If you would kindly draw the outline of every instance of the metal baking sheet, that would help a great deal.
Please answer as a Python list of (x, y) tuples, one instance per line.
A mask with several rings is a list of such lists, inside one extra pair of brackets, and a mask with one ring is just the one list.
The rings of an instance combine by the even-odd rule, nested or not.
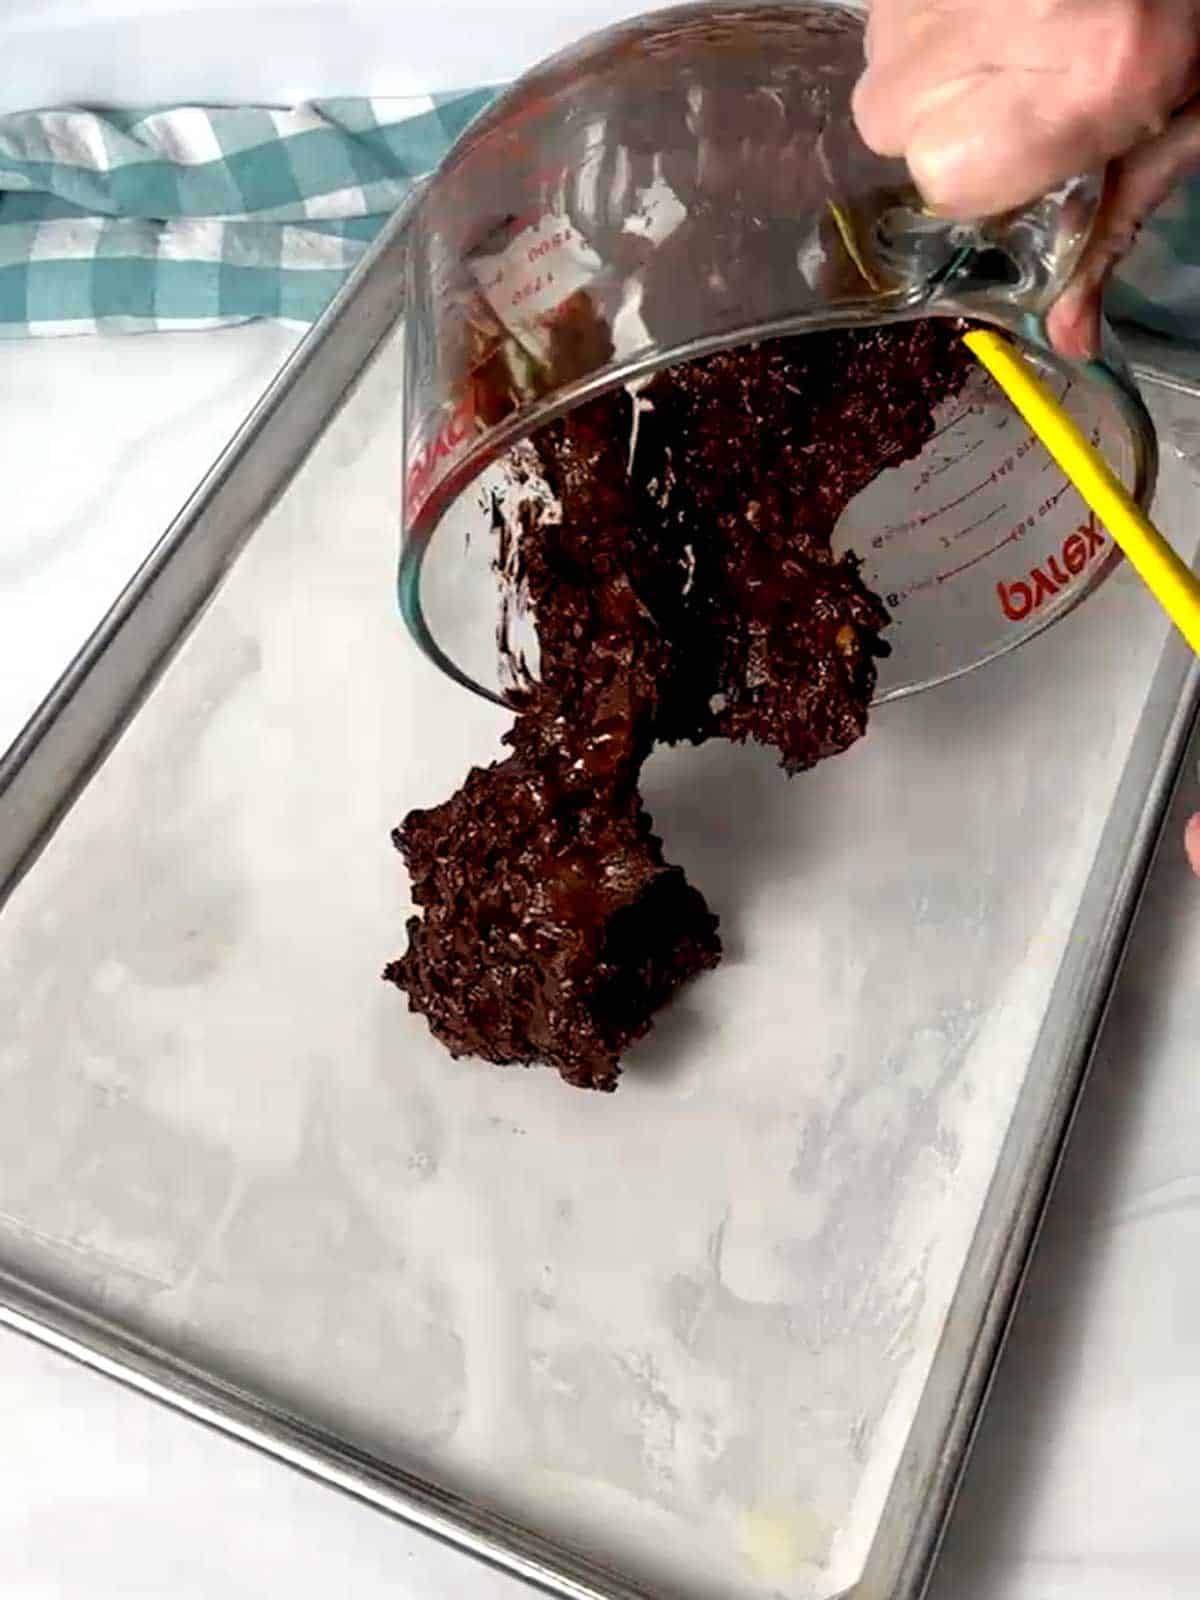
[[(858, 750), (789, 785), (764, 754), (717, 745), (655, 757), (647, 797), (669, 848), (722, 913), (729, 958), (669, 1011), (608, 1099), (568, 1090), (551, 1075), (450, 1062), (377, 973), (402, 944), (408, 889), (387, 832), (405, 809), (446, 796), (472, 762), (493, 758), (506, 718), (439, 677), (404, 638), (392, 603), (399, 448), (399, 335), (392, 334), (279, 501), (266, 509), (397, 314), (395, 230), (294, 361), (0, 771), (4, 879), (13, 886), (0, 930), (0, 1320), (560, 1594), (910, 1598), (922, 1590), (1032, 1244), (1196, 708), (1197, 675), (1131, 577), (1121, 574), (1071, 620), (988, 671), (884, 711)], [(1179, 542), (1191, 535), (1200, 411), (1186, 394), (1153, 400), (1167, 440), (1158, 515)]]

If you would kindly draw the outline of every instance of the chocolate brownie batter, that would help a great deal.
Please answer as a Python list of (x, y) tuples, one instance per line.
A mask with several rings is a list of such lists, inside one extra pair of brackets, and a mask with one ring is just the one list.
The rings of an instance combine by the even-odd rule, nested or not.
[(412, 812), (395, 834), (421, 914), (410, 919), (408, 952), (385, 970), (450, 1051), (503, 1064), (545, 1062), (580, 1087), (615, 1088), (622, 1052), (647, 1031), (656, 1010), (683, 982), (719, 960), (717, 919), (679, 869), (666, 864), (637, 790), (641, 767), (656, 742), (750, 739), (775, 748), (790, 775), (850, 746), (864, 732), (888, 614), (863, 584), (854, 557), (834, 557), (830, 540), (842, 510), (881, 470), (917, 455), (933, 432), (933, 408), (960, 388), (968, 369), (955, 324), (927, 322), (887, 329), (839, 330), (719, 353), (662, 373), (636, 395), (622, 390), (581, 407), (541, 431), (534, 446), (557, 513), (533, 496), (524, 502), (517, 558), (536, 622), (540, 657), (537, 679), (524, 685), (506, 759), (470, 773), (460, 792), (434, 810)]

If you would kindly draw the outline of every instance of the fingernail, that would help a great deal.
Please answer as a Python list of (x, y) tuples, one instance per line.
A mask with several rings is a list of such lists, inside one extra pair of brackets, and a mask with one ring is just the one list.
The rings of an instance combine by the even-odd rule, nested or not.
[(1099, 357), (1101, 344), (1099, 310), (1092, 302), (1068, 291), (1051, 309), (1047, 319), (1047, 328), (1052, 346), (1061, 355), (1070, 360), (1089, 361)]
[(1193, 871), (1200, 877), (1200, 814), (1192, 817), (1188, 823), (1185, 832), (1185, 846), (1189, 862)]
[(1077, 344), (1076, 359), (1083, 361), (1091, 361), (1099, 358), (1102, 347), (1101, 322), (1101, 313), (1099, 303), (1094, 301), (1082, 309), (1076, 325), (1077, 333)]

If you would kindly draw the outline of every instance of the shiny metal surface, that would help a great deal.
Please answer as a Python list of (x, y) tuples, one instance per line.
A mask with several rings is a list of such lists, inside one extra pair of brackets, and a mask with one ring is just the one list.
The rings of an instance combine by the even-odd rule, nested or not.
[(378, 344), (403, 310), (405, 207), (384, 231), (358, 271), (284, 367), (92, 636), (9, 750), (0, 756), (0, 908), (51, 830), (133, 714), (267, 509), (283, 490)]
[[(1066, 958), (1043, 1017), (1038, 1043), (931, 1373), (855, 1600), (914, 1600), (924, 1586), (1044, 1211), (1200, 698), (1200, 677), (1186, 653), (1172, 641), (1162, 655), (1074, 922)], [(400, 309), (397, 225), (299, 352), (0, 770), (0, 882), (11, 891), (154, 684), (236, 555), (296, 468)], [(573, 1557), (526, 1527), (514, 1526), (469, 1498), (451, 1494), (246, 1387), (234, 1385), (55, 1288), (50, 1257), (44, 1273), (0, 1272), (0, 1322), (197, 1419), (560, 1595), (630, 1600), (649, 1591)]]

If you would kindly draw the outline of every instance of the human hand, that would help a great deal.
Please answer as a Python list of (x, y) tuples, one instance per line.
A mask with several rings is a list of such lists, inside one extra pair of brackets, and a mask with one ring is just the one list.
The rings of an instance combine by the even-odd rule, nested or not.
[(1141, 223), (1187, 171), (1200, 166), (1200, 103), (1188, 104), (1200, 88), (1200, 0), (1011, 0), (1001, 9), (991, 0), (873, 0), (866, 38), (868, 65), (855, 91), (854, 114), (864, 141), (879, 154), (904, 157), (929, 205), (949, 215), (982, 216), (1022, 206), (1075, 173), (1109, 168), (1100, 213), (1075, 277), (1049, 316), (1049, 335), (1062, 354), (1082, 359), (1098, 351), (1101, 295), (1109, 272), (1134, 243)]

